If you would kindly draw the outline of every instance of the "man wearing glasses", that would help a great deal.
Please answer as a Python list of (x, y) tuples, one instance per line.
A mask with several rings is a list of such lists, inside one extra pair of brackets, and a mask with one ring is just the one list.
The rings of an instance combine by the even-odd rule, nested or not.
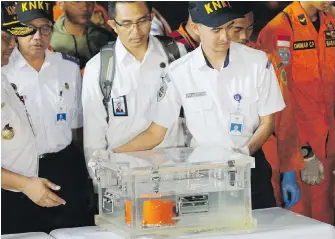
[[(67, 204), (45, 211), (44, 231), (62, 227), (93, 225), (93, 215), (87, 214), (87, 199), (89, 183), (83, 155), (73, 143), (81, 133), (82, 123), (81, 90), (81, 77), (78, 65), (62, 57), (62, 54), (52, 52), (47, 49), (50, 43), (52, 28), (52, 8), (50, 2), (38, 1), (17, 2), (16, 9), (18, 19), (21, 23), (34, 30), (30, 36), (18, 37), (18, 46), (14, 50), (8, 65), (2, 68), (2, 72), (16, 89), (24, 105), (31, 121), (31, 126), (36, 138), (36, 146), (39, 157), (39, 176), (48, 179), (62, 188), (56, 194), (65, 200)], [(64, 119), (63, 121), (58, 120), (61, 114)]]
[[(46, 179), (38, 177), (38, 163), (37, 152), (35, 146), (35, 137), (23, 105), (10, 84), (3, 74), (1, 80), (1, 182), (1, 216), (6, 219), (1, 221), (1, 234), (8, 234), (32, 231), (40, 231), (44, 229), (43, 218), (38, 206), (45, 207), (55, 207), (66, 203), (65, 201), (57, 196), (53, 191), (57, 191), (61, 188)], [(35, 30), (20, 24), (15, 13), (15, 2), (1, 2), (1, 66), (7, 65), (11, 54), (16, 44), (16, 36), (26, 36), (34, 33)]]
[[(184, 108), (187, 126), (193, 137), (191, 146), (217, 145), (224, 148), (236, 150), (241, 153), (255, 157), (255, 167), (251, 173), (252, 209), (272, 207), (276, 206), (271, 181), (271, 168), (265, 157), (261, 147), (273, 132), (273, 114), (285, 107), (273, 68), (265, 53), (230, 41), (230, 37), (235, 19), (242, 17), (231, 10), (229, 3), (223, 1), (199, 2), (191, 1), (189, 5), (189, 12), (194, 23), (192, 27), (201, 40), (201, 45), (189, 54), (173, 63), (169, 68), (166, 78), (167, 86), (164, 96), (152, 110), (149, 116), (153, 123), (143, 132), (126, 144), (112, 150), (116, 153), (151, 149), (160, 143), (164, 138), (167, 131), (171, 126), (177, 120), (181, 106)], [(240, 134), (236, 135), (229, 130), (235, 125), (239, 125)]]
[[(88, 62), (86, 66), (84, 75), (82, 96), (84, 117), (84, 147), (86, 160), (89, 161), (95, 151), (115, 148), (127, 142), (144, 130), (150, 125), (150, 120), (147, 118), (149, 110), (157, 103), (157, 97), (161, 97), (158, 92), (160, 88), (164, 93), (164, 86), (162, 82), (162, 78), (166, 73), (168, 65), (168, 58), (160, 41), (156, 38), (150, 35), (151, 20), (153, 16), (151, 2), (119, 2), (111, 1), (109, 4), (109, 12), (111, 19), (108, 23), (114, 30), (118, 34), (118, 38), (115, 44), (114, 74), (111, 92), (111, 98), (108, 104), (108, 114), (103, 103), (104, 98), (100, 88), (99, 81), (101, 62), (101, 54), (97, 55)], [(178, 124), (174, 124), (168, 132), (161, 147), (169, 147), (181, 145), (184, 143), (182, 131)], [(124, 111), (122, 114), (116, 112), (113, 107), (118, 102), (122, 103)], [(186, 50), (182, 44), (177, 44), (181, 56), (186, 54)], [(89, 170), (91, 176), (94, 180), (93, 170)], [(105, 119), (109, 116), (109, 122)]]

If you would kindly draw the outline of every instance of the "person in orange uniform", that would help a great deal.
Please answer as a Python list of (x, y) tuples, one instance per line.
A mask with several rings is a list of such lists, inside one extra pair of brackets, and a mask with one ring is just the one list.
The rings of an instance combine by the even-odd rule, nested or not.
[[(262, 148), (272, 168), (272, 176), (271, 180), (274, 190), (277, 206), (282, 206), (284, 201), (285, 208), (290, 208), (300, 200), (300, 191), (296, 181), (296, 171), (303, 169), (305, 165), (301, 153), (296, 124), (292, 124), (283, 126), (282, 121), (294, 121), (292, 110), (292, 106), (289, 99), (288, 101), (287, 85), (279, 71), (277, 65), (281, 63), (281, 58), (269, 53), (264, 47), (250, 41), (250, 39), (253, 33), (254, 23), (254, 16), (250, 2), (239, 2), (231, 2), (231, 5), (234, 11), (244, 16), (244, 18), (235, 19), (234, 22), (232, 34), (232, 40), (239, 43), (247, 45), (247, 46), (265, 51), (274, 66), (276, 73), (286, 106), (284, 110), (275, 114), (275, 125), (274, 134), (266, 142)], [(281, 172), (283, 177), (281, 181)]]
[(277, 59), (281, 58), (282, 62), (277, 65), (283, 83), (287, 84), (289, 99), (292, 103), (294, 114), (294, 120), (282, 122), (284, 128), (293, 124), (297, 124), (300, 144), (306, 166), (301, 172), (300, 186), (301, 190), (301, 201), (292, 209), (294, 211), (324, 222), (332, 224), (334, 220), (334, 207), (333, 203), (334, 177), (331, 173), (334, 169), (335, 155), (335, 125), (334, 108), (335, 92), (334, 88), (335, 80), (335, 19), (324, 12), (329, 8), (332, 2), (319, 1), (315, 2), (302, 2), (294, 2), (288, 6), (271, 21), (265, 27), (260, 33), (258, 43), (266, 47)]
[(191, 24), (193, 23), (190, 15), (187, 22), (185, 22), (181, 23), (178, 29), (178, 30), (172, 32), (168, 35), (171, 37), (176, 41), (181, 43), (184, 44), (185, 47), (188, 53), (192, 51), (199, 46), (200, 42), (200, 39), (198, 35), (196, 35), (192, 29)]

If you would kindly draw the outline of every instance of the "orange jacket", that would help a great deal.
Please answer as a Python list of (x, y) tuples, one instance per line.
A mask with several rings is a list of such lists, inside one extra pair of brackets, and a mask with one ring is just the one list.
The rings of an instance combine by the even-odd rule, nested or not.
[[(281, 59), (278, 55), (273, 49), (265, 47), (264, 45), (248, 42), (247, 45), (253, 48), (262, 50), (266, 52), (269, 59), (272, 63), (275, 70), (278, 81), (286, 106), (283, 111), (277, 112), (275, 115), (275, 122), (274, 133), (276, 137), (271, 136), (269, 140), (264, 144), (264, 147), (272, 148), (275, 144), (272, 142), (276, 142), (277, 149), (270, 150), (266, 150), (267, 154), (266, 155), (271, 165), (275, 170), (279, 170), (280, 172), (295, 171), (303, 169), (305, 166), (301, 152), (299, 140), (298, 135), (298, 130), (296, 124), (291, 122), (295, 122), (294, 117), (292, 105), (292, 100), (290, 99), (290, 95), (288, 91), (287, 82), (285, 72), (286, 71), (277, 66), (281, 63)], [(278, 152), (278, 155), (269, 155), (269, 152)], [(288, 121), (291, 124), (287, 124)]]
[[(281, 80), (281, 87), (285, 87), (287, 95), (286, 100), (290, 100), (294, 114), (294, 119), (288, 120), (282, 118), (281, 127), (288, 129), (296, 122), (298, 129), (300, 144), (309, 143), (315, 153), (321, 157), (335, 155), (335, 126), (334, 113), (335, 51), (335, 18), (328, 16), (323, 12), (319, 11), (320, 27), (319, 32), (316, 31), (314, 25), (306, 15), (299, 2), (294, 2), (288, 6), (271, 21), (267, 25), (259, 34), (258, 44), (262, 46), (268, 52), (272, 53), (275, 59), (275, 64)], [(326, 150), (324, 145), (328, 145)]]

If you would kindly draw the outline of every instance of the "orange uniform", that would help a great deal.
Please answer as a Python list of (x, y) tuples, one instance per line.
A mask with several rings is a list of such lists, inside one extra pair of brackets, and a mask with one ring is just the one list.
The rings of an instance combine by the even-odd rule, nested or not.
[[(278, 74), (281, 81), (281, 87), (285, 89), (286, 94), (285, 98), (286, 106), (289, 101), (293, 111), (294, 119), (281, 116), (280, 126), (287, 134), (293, 124), (297, 126), (300, 145), (309, 143), (316, 155), (321, 161), (325, 169), (324, 178), (320, 185), (311, 186), (301, 182), (300, 177), (298, 182), (301, 189), (301, 198), (298, 204), (294, 206), (292, 210), (328, 223), (333, 223), (333, 214), (334, 208), (332, 203), (334, 180), (332, 173), (335, 160), (335, 120), (334, 116), (335, 80), (335, 19), (319, 11), (320, 26), (318, 30), (306, 15), (299, 2), (293, 2), (264, 27), (259, 35), (258, 44), (262, 46), (273, 55)], [(278, 134), (277, 139), (284, 142), (291, 139), (289, 135), (283, 134), (282, 137)], [(278, 148), (279, 154), (284, 153)], [(290, 162), (300, 164), (300, 162)]]
[(247, 45), (253, 48), (262, 50), (266, 52), (268, 57), (272, 63), (274, 67), (278, 81), (286, 106), (283, 111), (277, 112), (275, 115), (275, 122), (274, 133), (265, 143), (262, 148), (266, 157), (272, 168), (272, 178), (271, 180), (273, 187), (277, 205), (281, 207), (283, 202), (280, 184), (280, 173), (291, 171), (298, 171), (304, 168), (305, 164), (301, 153), (298, 135), (298, 130), (296, 124), (287, 124), (284, 122), (295, 122), (292, 105), (292, 101), (290, 97), (287, 79), (282, 70), (286, 67), (277, 67), (282, 63), (282, 59), (278, 55), (273, 49), (269, 49), (264, 45), (248, 42)]

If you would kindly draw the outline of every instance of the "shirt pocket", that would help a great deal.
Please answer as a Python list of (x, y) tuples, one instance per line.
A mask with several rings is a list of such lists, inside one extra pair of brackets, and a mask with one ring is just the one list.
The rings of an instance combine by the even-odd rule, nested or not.
[[(134, 112), (135, 105), (134, 105), (136, 102), (133, 95), (131, 94), (132, 95), (127, 94), (129, 95), (125, 95), (124, 102), (121, 107), (125, 114), (123, 116), (122, 114), (118, 115), (114, 115), (115, 110), (116, 112), (117, 107), (116, 103), (114, 101), (116, 99), (123, 96), (113, 96), (115, 97), (111, 99), (108, 105), (109, 123), (109, 127), (120, 127), (128, 122), (130, 122), (130, 120), (134, 118), (135, 110)], [(114, 102), (114, 106), (113, 103), (113, 101)]]
[(251, 95), (247, 97), (243, 97), (239, 103), (235, 100), (232, 101), (229, 108), (230, 114), (240, 113), (240, 114), (244, 116), (249, 117), (253, 114), (257, 113), (258, 116), (257, 109), (258, 95)]
[(204, 130), (209, 131), (210, 129), (211, 128), (216, 127), (216, 118), (215, 106), (213, 101), (210, 97), (206, 96), (205, 97), (187, 98), (185, 101), (184, 105), (184, 109), (186, 116), (187, 125), (192, 134), (192, 132)]
[[(55, 106), (56, 113), (65, 112), (66, 112), (66, 122), (70, 125), (74, 124), (75, 125), (79, 124), (78, 119), (83, 117), (82, 116), (78, 114), (82, 114), (79, 101), (74, 97), (79, 97), (77, 96), (76, 96), (72, 85), (69, 86), (70, 89), (63, 89), (62, 97), (58, 96), (56, 99)], [(64, 107), (66, 108), (64, 110), (63, 106)], [(60, 101), (63, 100), (62, 102)], [(63, 109), (60, 108), (62, 107)]]

